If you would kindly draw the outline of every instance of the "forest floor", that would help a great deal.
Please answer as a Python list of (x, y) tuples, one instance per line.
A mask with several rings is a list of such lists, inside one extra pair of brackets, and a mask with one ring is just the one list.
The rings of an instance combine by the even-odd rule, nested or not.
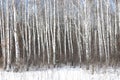
[(0, 74), (0, 80), (120, 80), (120, 69), (116, 68), (118, 69), (109, 68), (99, 69), (96, 68), (94, 71), (94, 72), (90, 70), (87, 70), (83, 68), (73, 68), (65, 67), (63, 68), (57, 68), (44, 70), (38, 71), (33, 71), (19, 72), (15, 73), (17, 72), (9, 72), (1, 71)]

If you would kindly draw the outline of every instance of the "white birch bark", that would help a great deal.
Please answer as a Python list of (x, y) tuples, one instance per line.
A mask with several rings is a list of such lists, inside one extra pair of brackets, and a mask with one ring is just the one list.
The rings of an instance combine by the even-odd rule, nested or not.
[(67, 29), (67, 24), (68, 26), (67, 22), (68, 24), (67, 19), (67, 12), (66, 7), (65, 3), (66, 5), (66, 0), (64, 0), (64, 28), (65, 26), (64, 31), (64, 52), (65, 64), (67, 60), (65, 59), (67, 58), (66, 55), (67, 57), (66, 52), (66, 39), (67, 31), (66, 33)]
[(52, 5), (54, 5), (53, 10), (54, 8), (53, 13), (54, 17), (53, 21), (54, 19), (53, 24), (53, 37), (52, 42), (53, 46), (52, 44), (53, 50), (53, 65), (57, 64), (56, 63), (56, 37), (55, 39), (56, 35), (56, 0), (54, 0), (54, 4)]
[(28, 62), (28, 57), (27, 56), (29, 55), (28, 46), (28, 31), (27, 18), (27, 13), (28, 9), (27, 11), (28, 6), (25, 4), (27, 2), (25, 1), (24, 5), (25, 7), (24, 17), (25, 23), (25, 29), (24, 27), (25, 31), (25, 52), (26, 56), (25, 57), (27, 61), (27, 68), (29, 63)]
[(81, 38), (81, 28), (80, 23), (81, 25), (80, 12), (81, 8), (79, 7), (81, 7), (80, 2), (81, 1), (77, 0), (78, 4), (78, 16), (77, 14), (78, 20), (78, 26), (79, 27), (75, 28), (79, 30), (76, 30), (76, 35), (78, 34), (78, 37), (77, 35), (76, 37), (78, 44), (77, 42), (78, 46), (78, 52), (80, 64), (81, 67), (81, 55), (82, 51)]
[[(49, 30), (48, 34), (49, 38), (48, 36), (49, 40), (49, 46), (50, 54), (49, 52), (50, 58), (51, 59), (53, 53), (52, 52), (52, 40), (51, 42), (52, 38), (51, 35), (52, 37), (52, 26), (53, 22), (52, 24), (53, 16), (52, 18), (53, 13), (52, 6), (52, 1), (49, 1), (50, 8), (49, 6), (50, 11), (49, 18), (50, 18), (49, 25)], [(52, 60), (52, 62), (53, 62), (53, 61)]]
[(4, 10), (3, 5), (4, 7), (3, 2), (3, 0), (1, 0), (1, 4), (2, 8), (1, 6), (2, 14), (2, 24), (1, 22), (2, 26), (2, 32), (1, 37), (2, 35), (1, 41), (2, 45), (1, 43), (2, 50), (3, 60), (3, 68), (6, 69), (7, 62), (7, 58), (6, 54), (7, 56), (5, 46), (6, 46), (5, 33), (5, 26), (4, 23), (5, 23), (4, 19), (5, 21), (4, 16)]
[(101, 61), (102, 53), (102, 35), (101, 30), (100, 17), (100, 11), (99, 10), (100, 6), (99, 8), (100, 5), (98, 0), (97, 1), (97, 22), (98, 32), (99, 44), (99, 51), (100, 59)]
[[(73, 55), (71, 53), (71, 47), (70, 34), (71, 22), (71, 13), (70, 15), (71, 11), (71, 8), (70, 10), (71, 6), (70, 4), (71, 2), (72, 1), (68, 2), (67, 0), (68, 6), (66, 10), (67, 14), (68, 12), (66, 22), (65, 24), (66, 26), (65, 25), (66, 29), (66, 42), (68, 43), (65, 44), (67, 48), (68, 46), (69, 51), (68, 49), (69, 53), (65, 53), (68, 54), (72, 56), (71, 60), (73, 58)], [(70, 61), (72, 61), (73, 64), (73, 60)], [(67, 58), (66, 61), (68, 58), (67, 56)], [(67, 46), (67, 44), (68, 44), (68, 45)]]
[[(116, 38), (118, 26), (117, 21), (117, 5), (115, 5), (115, 34), (114, 32), (115, 36), (115, 44), (114, 42), (115, 48), (115, 52), (117, 55), (117, 45), (116, 47), (117, 41), (117, 36)], [(116, 0), (115, 0), (115, 4), (117, 4)]]
[(103, 56), (107, 54), (106, 42), (105, 37), (105, 28), (104, 23), (105, 25), (104, 19), (104, 15), (103, 10), (104, 6), (103, 5), (103, 1), (101, 0), (100, 3), (101, 7), (100, 8), (101, 14), (100, 12), (101, 16), (101, 21), (102, 19), (101, 28), (102, 36), (102, 40), (104, 52), (102, 52), (102, 55), (104, 53), (104, 55)]
[(46, 27), (45, 34), (45, 41), (47, 49), (47, 64), (51, 63), (50, 62), (50, 57), (49, 59), (50, 55), (49, 57), (49, 51), (48, 38), (48, 34), (49, 30), (48, 32), (49, 27), (48, 22), (49, 18), (47, 17), (49, 16), (48, 11), (48, 1), (46, 1), (45, 6), (45, 29)]
[[(29, 23), (30, 21), (29, 17), (30, 13), (30, 6), (29, 2), (32, 0), (28, 0), (28, 4), (27, 3), (28, 7), (27, 10), (28, 8), (27, 15), (27, 24), (26, 22), (27, 26), (24, 27), (27, 27), (28, 25), (28, 57), (27, 55), (28, 59), (27, 58), (28, 61), (32, 58), (30, 57), (34, 55), (32, 55), (32, 50), (31, 49), (33, 48), (31, 44), (33, 38), (31, 38), (32, 33), (31, 35), (32, 31), (31, 33), (33, 27), (32, 24)], [(29, 64), (30, 63), (28, 63), (28, 64)]]
[(110, 33), (108, 32), (110, 31), (109, 28), (110, 27), (109, 22), (109, 0), (107, 0), (106, 3), (106, 8), (107, 8), (106, 12), (106, 16), (107, 22), (106, 21), (107, 29), (107, 48), (106, 61), (107, 65), (109, 62), (110, 55), (109, 57), (110, 50), (109, 37)]
[[(69, 27), (69, 34), (70, 46), (71, 58), (72, 56), (71, 60), (72, 58), (72, 63), (73, 61), (73, 39), (72, 41), (73, 36), (72, 38), (73, 30), (72, 31), (73, 27), (72, 25), (74, 24), (77, 25), (74, 23), (74, 19), (75, 15), (74, 17), (74, 13), (73, 10), (74, 12), (73, 2), (72, 0), (69, 7), (71, 11), (72, 9), (73, 11), (72, 10), (70, 14), (71, 18), (72, 18), (73, 18), (73, 19), (70, 19), (70, 22), (68, 22), (69, 24), (68, 29)], [(70, 53), (69, 52), (69, 54), (70, 54)]]
[(6, 0), (6, 47), (7, 59), (7, 68), (9, 69), (11, 63), (10, 56), (9, 46), (10, 42), (9, 43), (10, 39), (9, 41), (10, 36), (9, 35), (9, 12), (8, 5), (9, 7), (8, 0)]
[(41, 19), (41, 26), (40, 33), (41, 41), (42, 53), (42, 62), (44, 63), (45, 58), (44, 54), (45, 50), (44, 39), (44, 35), (43, 37), (44, 32), (44, 28), (43, 19)]
[(59, 53), (60, 57), (59, 55), (60, 58), (59, 59), (61, 60), (62, 53), (61, 48), (61, 28), (60, 24), (61, 24), (59, 20), (60, 18), (59, 10), (60, 12), (59, 7), (60, 9), (59, 5), (60, 7), (59, 2), (58, 0), (56, 1), (57, 7), (57, 35), (58, 33), (57, 37), (59, 46)]
[(18, 40), (17, 27), (17, 17), (16, 19), (17, 15), (15, 3), (15, 0), (13, 0), (12, 5), (13, 3), (13, 7), (14, 17), (14, 33), (15, 45), (15, 51), (16, 57), (15, 55), (16, 59), (16, 64), (19, 64), (20, 60), (20, 55), (19, 44)]
[(40, 32), (39, 34), (40, 30), (39, 28), (40, 28), (39, 22), (40, 24), (39, 19), (39, 10), (38, 12), (39, 8), (39, 2), (41, 1), (38, 1), (38, 6), (37, 4), (37, 0), (35, 0), (36, 7), (37, 9), (35, 14), (36, 22), (37, 35), (37, 39), (38, 47), (37, 45), (38, 49), (38, 56), (40, 56)]
[(118, 8), (118, 12), (119, 22), (118, 20), (119, 28), (119, 35), (120, 33), (120, 1), (118, 0), (117, 0)]
[(88, 42), (88, 38), (89, 34), (88, 31), (88, 27), (87, 14), (87, 0), (85, 0), (84, 3), (84, 21), (85, 33), (84, 31), (85, 39), (86, 43), (85, 44), (85, 48), (86, 58), (87, 62), (89, 58), (89, 54), (88, 50), (89, 52)]
[(35, 9), (35, 0), (32, 2), (34, 2), (33, 5), (34, 7), (33, 12), (33, 16), (32, 14), (33, 18), (32, 26), (33, 28), (33, 49), (34, 53), (33, 51), (34, 57), (34, 62), (35, 62), (37, 57), (36, 48), (36, 32), (35, 19), (35, 12), (36, 14)]

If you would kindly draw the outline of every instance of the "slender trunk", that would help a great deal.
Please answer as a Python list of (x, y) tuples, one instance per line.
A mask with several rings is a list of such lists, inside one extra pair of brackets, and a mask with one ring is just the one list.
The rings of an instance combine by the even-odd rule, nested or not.
[(1, 41), (2, 45), (1, 43), (2, 49), (3, 61), (3, 68), (6, 69), (7, 61), (7, 57), (6, 54), (7, 56), (5, 47), (6, 46), (5, 33), (5, 24), (4, 26), (5, 22), (4, 19), (5, 21), (4, 17), (5, 15), (4, 14), (4, 10), (3, 5), (4, 7), (3, 2), (3, 0), (1, 0), (1, 2), (2, 8), (1, 6), (2, 14), (2, 23), (1, 23), (3, 27), (2, 28), (2, 32), (1, 37), (2, 35)]
[(106, 21), (107, 29), (107, 37), (106, 35), (107, 39), (107, 50), (106, 59), (106, 63), (109, 64), (110, 56), (110, 44), (109, 43), (110, 39), (109, 41), (110, 35), (109, 30), (110, 32), (109, 27), (110, 27), (109, 22), (109, 0), (107, 0), (106, 3), (106, 8), (107, 8), (106, 12), (106, 16), (107, 22)]
[(16, 64), (19, 64), (20, 60), (20, 55), (19, 44), (18, 40), (19, 42), (18, 37), (17, 24), (17, 17), (16, 19), (17, 15), (15, 3), (15, 0), (13, 0), (13, 6), (14, 18), (14, 35), (15, 43), (15, 47), (16, 59)]
[(98, 32), (99, 44), (99, 54), (100, 60), (101, 62), (102, 52), (102, 36), (101, 29), (100, 18), (100, 14), (99, 7), (100, 9), (99, 5), (100, 7), (99, 2), (98, 0), (97, 2), (97, 20)]
[(66, 0), (64, 0), (64, 27), (65, 25), (64, 30), (64, 59), (66, 64), (67, 58), (66, 60), (67, 56), (66, 53), (67, 55), (66, 50), (66, 42), (67, 38), (66, 40), (67, 30), (68, 23), (67, 20), (67, 12), (65, 2), (66, 4)]

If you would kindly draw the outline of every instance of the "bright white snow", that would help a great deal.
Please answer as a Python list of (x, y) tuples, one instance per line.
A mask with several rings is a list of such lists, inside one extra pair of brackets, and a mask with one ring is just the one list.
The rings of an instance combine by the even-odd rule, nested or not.
[(119, 76), (120, 71), (119, 69), (115, 70), (111, 69), (113, 68), (104, 69), (104, 70), (102, 69), (95, 72), (94, 73), (93, 75), (90, 70), (87, 70), (79, 68), (59, 68), (61, 69), (55, 68), (55, 69), (51, 69), (39, 71), (31, 71), (18, 73), (12, 72), (5, 72), (1, 71), (0, 74), (0, 80), (120, 80), (120, 74)]

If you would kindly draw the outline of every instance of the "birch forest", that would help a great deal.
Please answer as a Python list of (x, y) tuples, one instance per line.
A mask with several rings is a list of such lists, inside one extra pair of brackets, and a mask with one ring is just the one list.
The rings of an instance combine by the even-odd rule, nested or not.
[(0, 0), (0, 68), (4, 69), (5, 70), (28, 70), (31, 68), (42, 68), (61, 67), (66, 65), (69, 66), (76, 67), (74, 66), (78, 66), (80, 67), (85, 66), (89, 69), (89, 65), (93, 65), (104, 66), (102, 65), (111, 66), (119, 66), (120, 62), (120, 0)]

